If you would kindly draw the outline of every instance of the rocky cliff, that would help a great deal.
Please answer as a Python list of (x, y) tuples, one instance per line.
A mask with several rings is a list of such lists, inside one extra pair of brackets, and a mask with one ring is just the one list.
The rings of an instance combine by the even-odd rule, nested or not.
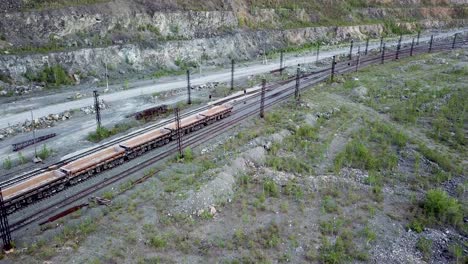
[[(409, 33), (419, 29), (448, 27), (464, 25), (468, 12), (467, 1), (420, 1), (414, 0), (380, 1), (298, 1), (292, 6), (288, 0), (278, 1), (273, 4), (268, 1), (224, 1), (220, 0), (204, 1), (160, 1), (138, 0), (126, 1), (120, 0), (108, 1), (92, 0), (64, 1), (46, 0), (35, 1), (17, 0), (2, 1), (0, 7), (4, 12), (0, 14), (0, 66), (0, 74), (4, 82), (19, 83), (26, 81), (26, 73), (35, 74), (48, 66), (61, 65), (69, 75), (100, 76), (106, 61), (114, 75), (124, 75), (136, 71), (151, 71), (168, 68), (175, 69), (199, 63), (222, 63), (229, 58), (244, 59), (252, 58), (271, 50), (318, 41), (332, 42), (390, 34)], [(83, 2), (94, 4), (79, 5)]]

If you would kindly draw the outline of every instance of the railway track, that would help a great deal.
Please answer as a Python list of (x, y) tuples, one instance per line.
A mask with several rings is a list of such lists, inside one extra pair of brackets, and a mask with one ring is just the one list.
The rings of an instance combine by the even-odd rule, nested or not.
[[(173, 155), (177, 148), (176, 143), (172, 142), (167, 145), (167, 150), (131, 168), (125, 170), (110, 178), (105, 179), (73, 195), (55, 203), (11, 224), (11, 231), (17, 231), (35, 222), (43, 219), (55, 212), (78, 201), (95, 192), (102, 189), (152, 165), (155, 162)], [(213, 124), (206, 128), (186, 136), (183, 146), (186, 147), (190, 146), (195, 147), (206, 142), (224, 132), (234, 125), (254, 115), (259, 113), (258, 105), (259, 93), (256, 93), (237, 103), (240, 107), (235, 109), (235, 113), (240, 113), (237, 117), (229, 117), (220, 122)], [(269, 86), (270, 94), (264, 98), (269, 101), (264, 104), (266, 109), (291, 97), (294, 93), (295, 82), (291, 79), (274, 84)], [(300, 90), (303, 90), (310, 86), (326, 80), (330, 77), (330, 68), (302, 75)], [(342, 74), (354, 71), (356, 68), (357, 60), (337, 62), (335, 70), (337, 74)], [(381, 62), (382, 55), (363, 57), (360, 61), (360, 67), (364, 67)], [(442, 51), (451, 49), (452, 43), (434, 43), (432, 47), (432, 52)], [(421, 45), (413, 49), (413, 55), (427, 53), (428, 47)], [(389, 49), (384, 57), (385, 61), (395, 60), (397, 52)], [(399, 55), (400, 59), (410, 56), (410, 49), (399, 49)], [(466, 45), (468, 41), (464, 39), (457, 43), (457, 47)], [(144, 129), (145, 132), (157, 126), (163, 125), (162, 123)], [(115, 140), (136, 136), (137, 134), (131, 134)], [(185, 116), (191, 114), (196, 110), (184, 114)], [(249, 104), (240, 104), (245, 101), (249, 101)], [(108, 144), (114, 144), (118, 143), (116, 140)], [(278, 91), (273, 91), (277, 88), (282, 88)], [(170, 122), (173, 120), (168, 120), (165, 122)], [(205, 133), (209, 130), (210, 133)]]
[[(19, 176), (13, 177), (0, 183), (0, 188), (5, 188), (14, 184), (48, 171), (50, 167), (58, 167), (86, 156), (98, 151), (102, 150), (108, 147), (119, 143), (133, 137), (147, 132), (157, 127), (162, 126), (169, 124), (173, 120), (169, 119), (162, 122), (143, 128), (121, 137), (114, 139), (103, 144), (90, 149), (71, 157), (50, 165), (46, 167), (40, 168), (34, 170), (23, 174)], [(181, 115), (182, 118), (193, 114), (200, 111), (206, 110), (210, 106), (203, 106), (196, 109), (186, 112)], [(423, 45), (424, 42), (421, 42), (419, 46), (416, 46), (414, 50), (415, 55), (417, 50), (427, 49), (427, 46)], [(295, 77), (285, 81), (276, 83), (267, 88), (271, 89), (275, 87), (273, 86), (278, 86), (291, 80), (292, 81)], [(330, 70), (327, 68), (322, 69), (322, 70), (310, 73), (309, 75), (318, 74)], [(13, 175), (15, 173), (11, 173), (3, 176), (4, 177), (8, 177)], [(386, 55), (384, 59), (387, 59), (395, 55)], [(433, 51), (436, 51), (436, 43), (433, 46)], [(362, 64), (365, 61), (361, 61)], [(404, 51), (402, 49), (400, 52)], [(372, 50), (369, 51), (372, 53)]]

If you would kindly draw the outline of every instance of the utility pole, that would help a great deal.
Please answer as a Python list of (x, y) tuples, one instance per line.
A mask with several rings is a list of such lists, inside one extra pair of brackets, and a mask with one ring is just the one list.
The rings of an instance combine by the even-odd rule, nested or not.
[(433, 40), (433, 35), (431, 35), (430, 44), (429, 43), (429, 48), (428, 52), (431, 53), (432, 52)]
[(280, 53), (280, 74), (283, 75), (283, 61), (284, 57), (282, 56), (284, 56), (284, 52), (282, 50)]
[(417, 42), (416, 44), (418, 47), (420, 39), (420, 35), (421, 31), (419, 30), (418, 29)]
[(386, 46), (384, 42), (381, 53), (381, 64), (384, 64), (385, 54), (385, 46)]
[(457, 37), (458, 33), (455, 33), (452, 45), (452, 49), (454, 49), (456, 44)]
[(400, 59), (399, 58), (399, 54), (401, 47), (402, 36), (401, 34), (397, 45), (397, 49), (395, 57), (396, 60)]
[(182, 145), (182, 137), (181, 133), (180, 116), (179, 109), (177, 106), (175, 109), (174, 107), (175, 120), (176, 126), (177, 144), (178, 144), (179, 158), (183, 158)]
[(10, 226), (8, 221), (8, 217), (6, 209), (4, 205), (3, 194), (1, 187), (0, 188), (0, 231), (3, 243), (3, 247), (4, 251), (8, 251), (12, 249), (11, 240), (12, 242)]
[(410, 51), (410, 56), (413, 56), (413, 52), (415, 41), (415, 40), (413, 37)]
[(297, 68), (296, 80), (295, 93), (295, 98), (298, 102), (300, 99), (300, 89), (299, 91), (300, 85), (300, 76), (301, 72), (300, 67), (300, 63)]
[(335, 69), (336, 59), (336, 55), (334, 55), (333, 58), (332, 62), (331, 75), (331, 82), (335, 81), (334, 80)]
[(187, 104), (190, 105), (191, 103), (191, 91), (190, 76), (190, 70), (187, 70), (187, 85), (188, 99)]
[(380, 42), (380, 45), (379, 52), (382, 52), (383, 45), (383, 41), (384, 39), (382, 35)]
[(233, 58), (231, 61), (231, 90), (234, 90), (234, 78), (235, 62)]
[(108, 78), (109, 80), (108, 75), (109, 77), (108, 72), (108, 67), (107, 60), (106, 58), (105, 67), (106, 83), (106, 90), (110, 89), (109, 88), (109, 82)]
[(352, 54), (354, 41), (352, 39), (350, 45), (349, 60), (352, 60)]
[(97, 130), (100, 130), (101, 128), (101, 119), (100, 112), (99, 99), (99, 95), (97, 91), (98, 90), (94, 90), (94, 94), (95, 104), (96, 119), (97, 123)]
[(263, 79), (262, 82), (261, 96), (260, 107), (260, 117), (263, 118), (264, 118), (264, 105), (265, 97), (266, 83), (266, 79)]
[(366, 41), (365, 55), (368, 55), (368, 51), (369, 41), (369, 36)]
[(31, 115), (31, 122), (33, 133), (34, 150), (34, 158), (37, 159), (37, 147), (35, 143), (36, 143), (35, 127), (35, 123), (33, 115), (33, 111), (32, 110), (30, 111)]
[(358, 55), (357, 60), (356, 67), (356, 71), (357, 73), (359, 68), (360, 62), (360, 58), (361, 54), (360, 50), (360, 46), (358, 46), (358, 52), (357, 57)]
[(316, 66), (318, 64), (319, 58), (320, 46), (320, 42), (319, 42), (317, 47), (316, 60)]

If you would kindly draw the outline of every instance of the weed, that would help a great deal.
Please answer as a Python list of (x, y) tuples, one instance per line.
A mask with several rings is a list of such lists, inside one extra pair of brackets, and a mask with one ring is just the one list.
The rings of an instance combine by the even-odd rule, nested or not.
[(423, 144), (419, 144), (418, 147), (419, 151), (428, 159), (436, 163), (441, 166), (444, 170), (449, 171), (458, 171), (459, 169), (454, 166), (450, 158), (436, 151), (429, 148)]
[(12, 166), (12, 161), (10, 157), (8, 155), (6, 159), (4, 159), (3, 164), (3, 168), (7, 170), (11, 169), (13, 165)]
[(42, 159), (42, 160), (46, 160), (48, 157), (52, 155), (53, 151), (53, 150), (49, 148), (44, 144), (42, 148), (38, 154), (38, 157)]
[(429, 260), (432, 254), (432, 249), (431, 251), (432, 245), (432, 240), (422, 237), (417, 241), (416, 246), (416, 247), (423, 255), (423, 257), (426, 261)]
[(454, 258), (455, 258), (455, 262), (456, 264), (463, 263), (467, 263), (468, 257), (466, 256), (464, 257), (463, 247), (458, 244), (452, 244), (450, 245), (449, 246), (449, 251)]
[(322, 208), (323, 208), (325, 212), (330, 213), (339, 211), (338, 210), (338, 206), (336, 203), (336, 202), (331, 196), (327, 195), (326, 195), (323, 200), (322, 203)]
[(286, 185), (283, 190), (284, 194), (289, 196), (293, 196), (296, 200), (303, 198), (304, 194), (303, 190), (302, 189), (299, 184), (295, 183), (294, 181), (290, 180)]
[(438, 189), (434, 190), (430, 190), (426, 195), (426, 198), (423, 205), (424, 214), (431, 219), (432, 218), (438, 221), (456, 226), (462, 225), (463, 221), (463, 215), (462, 208), (460, 204), (455, 198), (449, 197), (445, 191)]
[(344, 224), (344, 219), (340, 218), (334, 218), (328, 221), (321, 221), (319, 224), (319, 228), (321, 233), (325, 235), (338, 235), (338, 233), (341, 228)]
[(407, 226), (407, 228), (412, 230), (416, 232), (416, 233), (420, 233), (424, 230), (424, 226), (419, 219), (413, 219)]
[(149, 241), (149, 243), (152, 247), (157, 248), (165, 248), (167, 245), (167, 241), (165, 237), (156, 235), (157, 236), (152, 236)]
[(87, 140), (96, 143), (102, 141), (102, 140), (110, 137), (120, 133), (125, 132), (129, 130), (138, 124), (137, 122), (131, 122), (127, 123), (120, 123), (115, 125), (110, 129), (103, 127), (97, 128), (95, 132), (88, 133)]
[(184, 149), (184, 161), (189, 162), (193, 161), (194, 158), (192, 149), (189, 147), (188, 147)]
[(263, 183), (263, 192), (267, 195), (271, 197), (278, 197), (279, 195), (279, 189), (277, 185), (274, 181), (270, 179), (266, 179)]
[(205, 210), (205, 211), (202, 212), (200, 216), (202, 219), (206, 220), (213, 219), (214, 215), (210, 213), (211, 212)]
[(24, 155), (20, 152), (18, 152), (18, 159), (20, 164), (23, 165), (27, 163), (28, 161)]
[(286, 213), (288, 212), (289, 205), (287, 201), (285, 201), (280, 204), (280, 208), (281, 212)]
[(362, 232), (364, 236), (366, 239), (366, 243), (368, 244), (376, 239), (376, 233), (367, 225), (366, 225)]
[(111, 200), (114, 196), (115, 194), (111, 191), (107, 191), (103, 193), (102, 196), (105, 200), (106, 199)]

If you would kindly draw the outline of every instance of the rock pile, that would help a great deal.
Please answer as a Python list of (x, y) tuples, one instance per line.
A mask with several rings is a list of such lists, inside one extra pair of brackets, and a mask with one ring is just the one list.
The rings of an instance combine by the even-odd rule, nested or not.
[[(95, 110), (94, 106), (86, 106), (88, 107), (84, 107), (80, 108), (80, 112), (81, 111), (87, 115), (91, 114), (95, 114), (96, 111)], [(99, 103), (99, 106), (101, 110), (104, 110), (108, 108), (109, 106), (103, 101), (105, 100), (101, 100)]]
[(54, 126), (56, 122), (64, 121), (73, 117), (69, 111), (64, 112), (59, 114), (51, 114), (47, 116), (38, 118), (32, 121), (28, 120), (22, 123), (17, 124), (4, 129), (0, 129), (0, 141), (8, 137), (16, 135), (20, 133), (29, 132), (33, 130), (33, 128), (38, 129), (48, 128)]
[(24, 85), (16, 86), (5, 84), (7, 83), (0, 82), (0, 88), (1, 86), (0, 92), (0, 96), (16, 96), (25, 95), (34, 92), (43, 90), (44, 87), (40, 85)]
[(207, 82), (209, 83), (198, 85), (199, 86), (194, 86), (191, 88), (199, 91), (209, 89), (217, 88), (219, 86), (227, 86), (227, 83), (211, 82)]

